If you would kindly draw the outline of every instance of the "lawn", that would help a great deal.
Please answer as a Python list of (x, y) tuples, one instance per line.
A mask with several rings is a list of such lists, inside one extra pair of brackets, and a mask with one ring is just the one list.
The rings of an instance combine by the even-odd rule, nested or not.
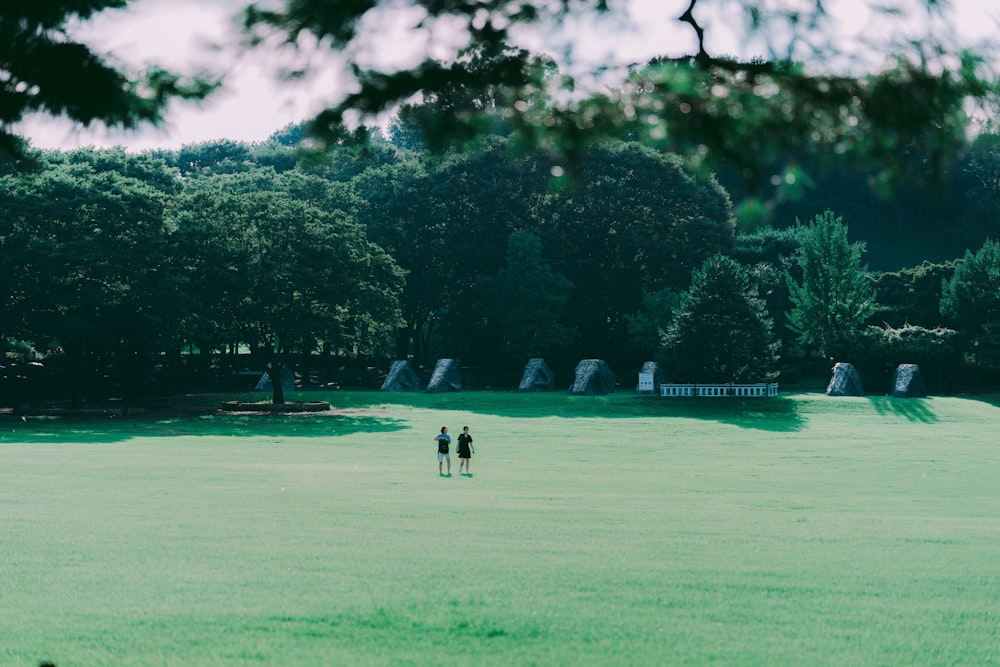
[[(1000, 411), (994, 403), (970, 399), (831, 398), (815, 393), (751, 401), (642, 398), (626, 392), (606, 397), (480, 392), (435, 394), (323, 393), (336, 409), (331, 415), (261, 416), (227, 414), (76, 420), (6, 416), (0, 422), (0, 664), (13, 666), (184, 665), (980, 665), (1000, 662), (1000, 458), (996, 432)], [(468, 424), (476, 441), (471, 476), (439, 477), (433, 437), (444, 424), (455, 434)]]

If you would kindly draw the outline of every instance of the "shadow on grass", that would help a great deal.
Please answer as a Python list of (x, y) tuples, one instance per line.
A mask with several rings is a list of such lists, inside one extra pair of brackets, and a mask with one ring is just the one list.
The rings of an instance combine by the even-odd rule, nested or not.
[(379, 415), (352, 415), (321, 413), (312, 413), (291, 415), (269, 414), (254, 415), (219, 413), (170, 417), (136, 416), (110, 419), (106, 417), (84, 418), (72, 418), (30, 417), (25, 420), (5, 415), (0, 420), (0, 444), (45, 442), (50, 443), (101, 443), (108, 444), (125, 441), (137, 437), (253, 437), (260, 436), (306, 438), (320, 438), (358, 433), (373, 433), (397, 431), (407, 427), (403, 421)]
[(418, 409), (457, 410), (516, 419), (544, 418), (548, 417), (625, 419), (632, 418), (686, 418), (715, 421), (746, 428), (782, 432), (798, 431), (804, 427), (804, 420), (798, 410), (798, 403), (793, 399), (782, 396), (756, 399), (720, 398), (665, 398), (638, 395), (624, 391), (602, 396), (572, 396), (560, 391), (532, 393), (488, 391), (465, 391), (444, 394), (364, 392), (350, 392), (337, 398), (340, 405), (345, 398), (358, 408), (392, 405), (402, 405)]
[(795, 432), (804, 428), (805, 421), (799, 410), (799, 404), (790, 398), (778, 396), (778, 397), (755, 399), (681, 399), (675, 403), (673, 399), (653, 399), (656, 411), (662, 416), (667, 417), (707, 420), (728, 424), (742, 428), (779, 432)]
[(983, 403), (995, 408), (1000, 408), (1000, 395), (996, 394), (969, 394), (967, 395), (961, 395), (961, 398), (969, 400)]
[(928, 400), (920, 398), (896, 398), (889, 396), (874, 396), (868, 397), (873, 407), (879, 414), (884, 416), (889, 415), (904, 418), (912, 422), (929, 423), (935, 423), (939, 421), (938, 416), (932, 411)]
[(186, 397), (185, 405), (139, 415), (116, 417), (20, 417), (16, 415), (0, 415), (0, 443), (116, 443), (136, 437), (251, 437), (255, 436), (317, 438), (364, 433), (385, 433), (409, 428), (406, 415), (391, 416), (394, 410), (453, 410), (514, 419), (548, 418), (657, 419), (695, 419), (729, 424), (742, 428), (781, 432), (794, 432), (804, 428), (804, 418), (799, 414), (800, 402), (783, 396), (763, 399), (667, 399), (624, 392), (601, 396), (571, 396), (561, 391), (530, 393), (491, 391), (471, 391), (437, 394), (419, 392), (341, 391), (300, 393), (295, 400), (327, 400), (332, 404), (333, 412), (281, 414), (221, 412), (212, 406), (221, 405), (217, 396)]

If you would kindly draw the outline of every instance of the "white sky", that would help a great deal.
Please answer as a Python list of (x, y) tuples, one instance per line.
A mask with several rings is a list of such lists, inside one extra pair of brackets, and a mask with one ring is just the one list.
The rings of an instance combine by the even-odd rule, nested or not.
[[(199, 65), (223, 76), (224, 87), (203, 104), (172, 104), (164, 125), (129, 132), (74, 126), (65, 120), (36, 116), (14, 128), (39, 148), (68, 149), (83, 146), (122, 146), (135, 151), (153, 148), (175, 149), (185, 144), (222, 139), (258, 142), (289, 123), (302, 121), (334, 102), (343, 89), (342, 58), (323, 51), (309, 55), (312, 76), (296, 84), (282, 83), (277, 73), (284, 63), (272, 49), (242, 54), (234, 45), (238, 34), (232, 18), (247, 1), (243, 0), (134, 0), (126, 11), (106, 11), (74, 32), (74, 36), (131, 67), (154, 63), (185, 73), (194, 73)], [(568, 55), (583, 68), (600, 64), (641, 62), (654, 56), (692, 53), (697, 46), (690, 30), (675, 21), (688, 5), (688, 0), (618, 0), (628, 3), (632, 28), (576, 22), (544, 35), (545, 49), (557, 56)], [(442, 48), (455, 40), (446, 30), (415, 36), (404, 27), (413, 20), (412, 10), (370, 25), (378, 50), (350, 54), (357, 62), (408, 64), (426, 52), (443, 58)], [(697, 20), (706, 28), (707, 49), (711, 54), (766, 55), (765, 46), (741, 36), (740, 0), (702, 0)], [(888, 25), (868, 10), (866, 0), (827, 0), (826, 6), (839, 23), (833, 38), (838, 44), (853, 39), (884, 46), (889, 39), (904, 39), (918, 28), (898, 23)], [(938, 28), (938, 36), (968, 45), (998, 35), (1000, 8), (990, 9), (988, 0), (950, 0), (954, 28)], [(809, 4), (816, 0), (760, 0), (763, 6)], [(543, 42), (540, 36), (524, 36), (524, 43), (537, 46)], [(912, 8), (922, 0), (894, 0)]]

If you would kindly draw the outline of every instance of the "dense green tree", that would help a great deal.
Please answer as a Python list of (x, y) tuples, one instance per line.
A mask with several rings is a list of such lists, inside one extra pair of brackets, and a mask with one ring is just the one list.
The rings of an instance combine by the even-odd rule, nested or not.
[(173, 158), (173, 164), (185, 177), (205, 172), (214, 173), (236, 173), (246, 170), (252, 166), (251, 157), (251, 149), (247, 144), (229, 139), (218, 140), (189, 144), (174, 152), (165, 153)]
[(288, 172), (300, 166), (301, 158), (299, 153), (296, 149), (287, 147), (275, 141), (251, 144), (249, 159), (256, 165), (272, 168), (279, 173)]
[(290, 123), (272, 133), (267, 140), (270, 142), (276, 143), (287, 148), (294, 149), (300, 147), (309, 137), (308, 127), (307, 123), (298, 122), (300, 123)]
[(682, 292), (667, 288), (654, 292), (643, 290), (642, 303), (639, 310), (634, 314), (625, 316), (632, 346), (641, 354), (646, 357), (652, 355), (661, 346), (663, 333), (673, 320), (674, 314), (680, 304)]
[(633, 315), (642, 307), (643, 290), (654, 293), (666, 288), (680, 291), (687, 286), (692, 270), (714, 253), (731, 251), (733, 239), (731, 204), (727, 196), (713, 179), (696, 177), (676, 156), (663, 155), (634, 143), (615, 142), (588, 150), (565, 188), (552, 193), (536, 211), (533, 230), (544, 240), (556, 271), (568, 278), (575, 286), (571, 306), (574, 327), (580, 332), (580, 352), (589, 356), (627, 349), (628, 328), (626, 316)]
[[(849, 240), (865, 242), (865, 259), (874, 271), (895, 271), (918, 264), (923, 261), (944, 262), (960, 256), (967, 247), (978, 247), (984, 239), (964, 213), (963, 188), (967, 185), (964, 178), (958, 178), (966, 167), (964, 161), (953, 165), (933, 184), (906, 181), (891, 183), (880, 183), (877, 167), (861, 163), (851, 154), (834, 154), (821, 160), (802, 161), (801, 168), (808, 173), (808, 179), (796, 179), (797, 195), (790, 197), (783, 182), (767, 194), (769, 210), (766, 215), (775, 229), (794, 229), (796, 220), (809, 220), (827, 210), (834, 210), (846, 220), (850, 220)], [(750, 194), (739, 184), (739, 174), (732, 175), (723, 169), (719, 175), (720, 182), (728, 190), (735, 201), (743, 201)], [(926, 164), (929, 158), (916, 154), (910, 154), (915, 164)]]
[(958, 325), (960, 331), (974, 338), (992, 323), (1000, 321), (1000, 243), (989, 240), (976, 252), (968, 251), (956, 267), (951, 279), (942, 282), (941, 312)]
[(826, 345), (831, 336), (861, 327), (874, 311), (876, 297), (867, 269), (861, 262), (863, 245), (848, 242), (847, 228), (842, 219), (828, 210), (806, 224), (800, 224), (797, 231), (801, 244), (797, 259), (802, 278), (798, 280), (786, 273), (792, 309), (788, 313), (789, 326), (798, 336), (798, 343), (808, 352), (816, 349), (826, 356)]
[[(537, 161), (511, 150), (508, 141), (492, 138), (475, 150), (450, 154), (440, 161), (432, 158), (426, 194), (431, 198), (427, 230), (433, 256), (442, 257), (437, 278), (448, 277), (444, 289), (446, 312), (442, 313), (440, 339), (452, 353), (478, 363), (486, 363), (499, 352), (480, 345), (480, 340), (493, 341), (498, 339), (489, 322), (482, 323), (485, 304), (478, 288), (480, 276), (496, 275), (504, 265), (510, 232), (528, 228), (545, 184)], [(472, 331), (464, 331), (472, 322), (480, 322)]]
[(893, 327), (904, 327), (909, 324), (924, 327), (937, 327), (945, 324), (940, 309), (942, 290), (942, 283), (950, 279), (954, 272), (957, 262), (949, 262), (938, 264), (925, 261), (918, 266), (902, 269), (898, 271), (880, 273), (875, 276), (874, 288), (877, 294), (877, 308), (871, 317), (872, 324), (883, 324)]
[(791, 272), (795, 277), (799, 275), (796, 257), (801, 245), (800, 241), (794, 229), (783, 229), (763, 228), (753, 232), (737, 234), (731, 256), (750, 271), (752, 280), (756, 283), (774, 321), (776, 333), (786, 346), (794, 342), (794, 335), (788, 328), (785, 314), (791, 307), (787, 281), (784, 274)]
[(303, 169), (331, 180), (347, 182), (355, 178), (366, 170), (383, 166), (389, 166), (414, 158), (407, 151), (389, 141), (378, 128), (362, 128), (332, 144), (318, 144), (310, 138), (298, 147), (299, 167)]
[(475, 152), (450, 154), (439, 159), (409, 160), (368, 170), (353, 181), (366, 203), (359, 217), (367, 226), (372, 239), (387, 250), (407, 272), (407, 283), (402, 303), (406, 327), (397, 333), (397, 354), (401, 359), (413, 354), (420, 362), (429, 362), (437, 352), (464, 358), (476, 341), (491, 337), (482, 331), (483, 306), (477, 288), (480, 276), (496, 274), (503, 264), (507, 237), (511, 230), (526, 227), (542, 183), (532, 162), (511, 154), (503, 140), (495, 140)]
[(0, 177), (0, 191), (6, 204), (0, 219), (0, 248), (7, 263), (4, 273), (5, 320), (14, 333), (42, 348), (57, 340), (73, 370), (73, 399), (78, 404), (98, 388), (87, 383), (97, 370), (103, 371), (114, 358), (124, 370), (125, 392), (130, 395), (153, 353), (165, 348), (180, 308), (181, 285), (174, 256), (168, 242), (167, 207), (178, 186), (177, 174), (162, 162), (146, 156), (130, 156), (119, 150), (58, 154), (38, 173)]
[(588, 151), (586, 161), (557, 189), (546, 191), (551, 167), (540, 158), (515, 152), (509, 140), (496, 137), (482, 141), (476, 150), (401, 162), (369, 170), (355, 179), (355, 185), (367, 203), (361, 215), (373, 239), (388, 250), (408, 273), (403, 306), (408, 328), (399, 333), (397, 354), (429, 361), (432, 347), (447, 349), (447, 355), (487, 361), (501, 350), (489, 346), (501, 340), (487, 315), (492, 309), (476, 288), (481, 276), (494, 276), (502, 266), (507, 234), (526, 229), (542, 239), (543, 251), (556, 273), (566, 276), (574, 286), (569, 302), (570, 326), (579, 332), (579, 342), (560, 347), (561, 355), (627, 354), (627, 316), (635, 314), (641, 306), (643, 290), (655, 292), (668, 286), (678, 291), (686, 285), (693, 267), (711, 253), (729, 250), (733, 239), (730, 201), (714, 180), (694, 176), (677, 158), (663, 155), (634, 144), (610, 144)]
[[(398, 324), (398, 298), (404, 280), (397, 266), (382, 249), (370, 241), (350, 213), (353, 203), (349, 192), (341, 192), (345, 199), (340, 207), (334, 207), (329, 190), (347, 187), (299, 174), (276, 174), (266, 169), (252, 173), (193, 179), (177, 213), (178, 234), (188, 262), (189, 280), (205, 289), (193, 295), (189, 331), (210, 346), (234, 341), (249, 344), (278, 377), (290, 353), (310, 353), (322, 345), (354, 354), (372, 354), (375, 341)], [(284, 400), (280, 382), (273, 382), (275, 403)]]
[(968, 251), (956, 267), (951, 279), (942, 282), (941, 311), (962, 335), (972, 358), (980, 365), (992, 365), (1000, 345), (1000, 243), (989, 239), (977, 252)]
[(955, 176), (954, 183), (961, 199), (961, 206), (957, 207), (961, 215), (961, 223), (969, 233), (977, 233), (983, 237), (990, 238), (1000, 238), (1000, 217), (997, 212), (1000, 208), (1000, 133), (982, 133), (977, 137), (957, 168), (953, 172)]
[(544, 357), (554, 345), (570, 343), (574, 336), (574, 331), (563, 323), (572, 285), (566, 278), (554, 272), (543, 256), (540, 238), (526, 231), (511, 233), (507, 243), (506, 264), (495, 277), (483, 279), (484, 290), (495, 304), (495, 312), (500, 323), (505, 350), (516, 360), (521, 361), (533, 357)]
[(716, 255), (707, 259), (693, 274), (690, 289), (683, 294), (672, 321), (664, 334), (659, 360), (673, 381), (685, 383), (740, 383), (769, 381), (776, 377), (779, 343), (773, 334), (773, 322), (745, 267), (729, 257)]
[(411, 352), (422, 361), (427, 358), (425, 351), (438, 320), (438, 315), (443, 306), (440, 296), (445, 286), (431, 266), (438, 260), (426, 246), (429, 240), (424, 232), (425, 214), (429, 207), (423, 186), (428, 181), (425, 166), (417, 160), (367, 169), (354, 180), (355, 187), (364, 202), (359, 219), (366, 224), (370, 237), (388, 252), (406, 273), (406, 282), (401, 301), (404, 324), (397, 333), (395, 357), (406, 359)]

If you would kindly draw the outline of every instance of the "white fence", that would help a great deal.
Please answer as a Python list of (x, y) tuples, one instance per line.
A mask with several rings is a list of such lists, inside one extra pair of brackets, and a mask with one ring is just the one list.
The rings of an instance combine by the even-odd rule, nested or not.
[(778, 383), (758, 383), (756, 384), (660, 384), (660, 397), (770, 397), (778, 395)]

